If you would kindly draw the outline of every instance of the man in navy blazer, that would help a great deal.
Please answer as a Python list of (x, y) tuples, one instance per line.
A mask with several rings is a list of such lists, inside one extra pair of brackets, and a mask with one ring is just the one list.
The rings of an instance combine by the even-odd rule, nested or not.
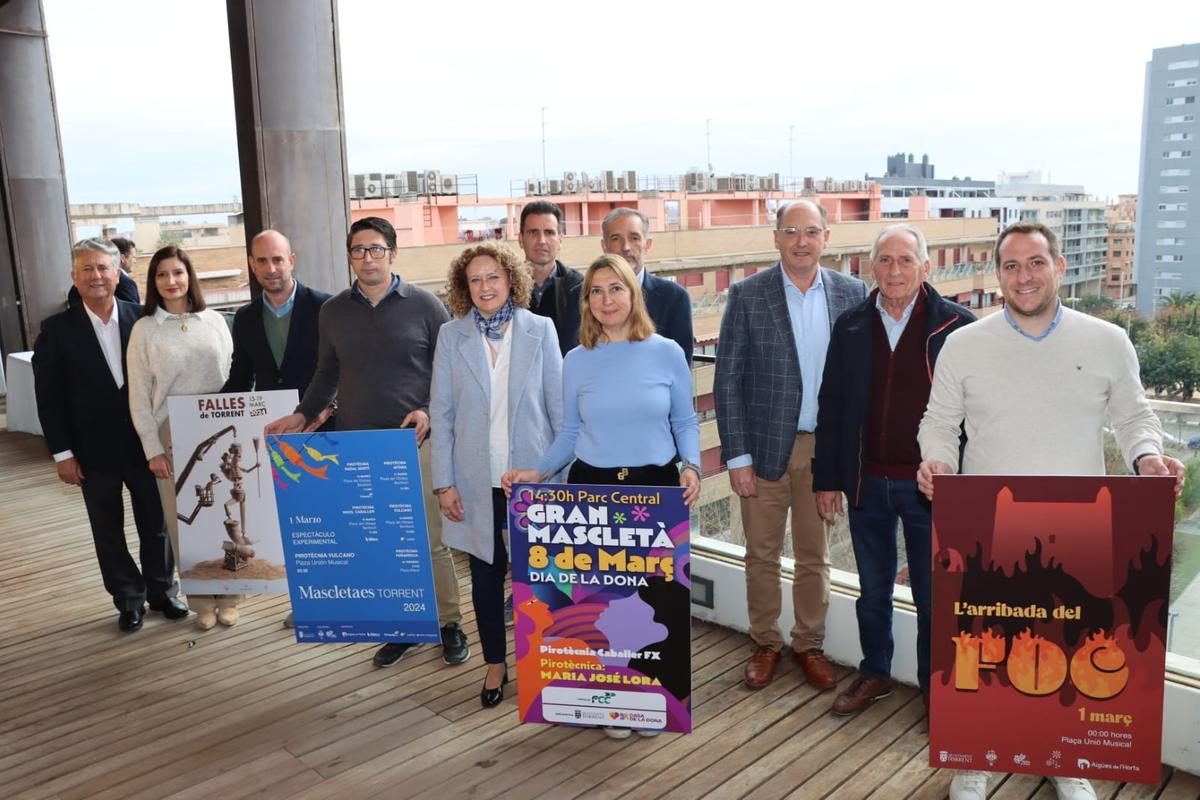
[(644, 258), (651, 250), (653, 239), (649, 235), (649, 219), (637, 209), (622, 207), (613, 210), (603, 219), (601, 247), (604, 253), (618, 255), (627, 261), (640, 281), (648, 313), (655, 324), (657, 333), (678, 343), (683, 350), (689, 366), (692, 360), (694, 342), (691, 298), (686, 289), (675, 282), (656, 277), (644, 268)]
[[(119, 612), (118, 628), (129, 633), (142, 628), (145, 602), (171, 620), (187, 616), (188, 608), (177, 597), (173, 558), (157, 488), (130, 416), (125, 357), (130, 331), (141, 314), (141, 306), (115, 299), (118, 278), (117, 249), (104, 239), (85, 239), (73, 247), (72, 280), (82, 302), (44, 321), (34, 347), (33, 364), (39, 418), (61, 481), (81, 488), (104, 584)], [(122, 485), (128, 489), (140, 546), (140, 572), (126, 545)]]
[(893, 589), (897, 571), (896, 523), (902, 522), (913, 602), (917, 610), (917, 658), (919, 686), (928, 704), (931, 583), (931, 506), (917, 488), (916, 477), (921, 455), (916, 432), (928, 402), (936, 360), (948, 335), (976, 319), (970, 310), (941, 297), (927, 280), (930, 270), (928, 247), (922, 231), (907, 223), (883, 228), (874, 241), (869, 259), (876, 286), (867, 299), (841, 317), (834, 326), (821, 387), (813, 471), (819, 514), (830, 523), (843, 512), (843, 492), (847, 499), (850, 531), (859, 576), (860, 594), (855, 606), (863, 655), (856, 680), (834, 700), (834, 714), (855, 714), (891, 692)]
[(250, 243), (249, 267), (263, 290), (261, 296), (236, 311), (232, 332), (234, 349), (229, 378), (222, 388), (223, 392), (261, 391), (295, 389), (302, 398), (316, 369), (318, 350), (318, 314), (329, 295), (301, 285), (293, 276), (296, 259), (288, 239), (277, 231), (267, 229), (255, 236)]
[(733, 491), (739, 496), (746, 543), (746, 571), (749, 620), (754, 649), (745, 671), (746, 684), (755, 689), (770, 683), (784, 643), (778, 624), (781, 611), (780, 563), (789, 508), (795, 565), (793, 596), (795, 623), (790, 633), (794, 657), (815, 689), (826, 690), (837, 684), (833, 668), (822, 652), (829, 591), (830, 556), (827, 528), (817, 512), (812, 486), (812, 466), (818, 393), (832, 327), (838, 317), (867, 297), (864, 282), (818, 265), (829, 233), (824, 209), (811, 201), (797, 201), (778, 208), (774, 238), (781, 262), (729, 287), (719, 338), (714, 381), (714, 394), (722, 452)]

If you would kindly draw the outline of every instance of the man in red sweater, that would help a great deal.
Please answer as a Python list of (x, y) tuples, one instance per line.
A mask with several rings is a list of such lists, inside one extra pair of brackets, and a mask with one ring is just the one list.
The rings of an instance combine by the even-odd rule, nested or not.
[(921, 454), (915, 435), (928, 400), (936, 358), (948, 334), (976, 318), (967, 308), (943, 299), (927, 281), (931, 266), (921, 230), (903, 223), (882, 230), (875, 241), (869, 259), (876, 286), (865, 301), (839, 318), (832, 331), (819, 398), (812, 483), (819, 515), (828, 522), (843, 513), (843, 492), (848, 500), (851, 537), (859, 573), (860, 593), (856, 608), (863, 657), (856, 680), (833, 703), (834, 714), (852, 715), (892, 691), (892, 598), (897, 569), (897, 523), (902, 521), (911, 588), (918, 619), (918, 682), (928, 708), (931, 581), (931, 506), (915, 485)]

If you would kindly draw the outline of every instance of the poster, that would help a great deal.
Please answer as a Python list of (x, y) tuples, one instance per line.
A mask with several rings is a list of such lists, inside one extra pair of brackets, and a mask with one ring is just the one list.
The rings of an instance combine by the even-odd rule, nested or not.
[(275, 494), (286, 554), (296, 639), (302, 642), (440, 642), (440, 632), (415, 435), (411, 429), (298, 434), (272, 437), (272, 445), (287, 453), (301, 453), (299, 482)]
[(519, 714), (521, 721), (653, 729), (687, 733), (691, 730), (689, 513), (680, 488), (534, 484), (516, 484), (509, 504)]
[(297, 469), (266, 442), (262, 430), (268, 422), (291, 413), (297, 403), (296, 390), (168, 397), (179, 536), (178, 568), (184, 594), (281, 594), (287, 592), (286, 570), (275, 506), (275, 488)]
[(1155, 783), (1160, 779), (1161, 744), (1167, 613), (1174, 519), (1174, 478), (938, 476), (935, 480), (932, 620), (930, 762), (932, 766)]

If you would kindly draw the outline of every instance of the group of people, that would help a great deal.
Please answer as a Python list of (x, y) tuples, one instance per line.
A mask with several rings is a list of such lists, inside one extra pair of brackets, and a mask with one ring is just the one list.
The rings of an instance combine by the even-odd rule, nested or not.
[[(396, 274), (397, 234), (384, 218), (355, 221), (346, 240), (353, 285), (333, 298), (303, 286), (292, 275), (297, 259), (281, 232), (262, 231), (250, 243), (249, 265), (264, 292), (236, 314), (232, 330), (205, 305), (187, 253), (171, 246), (154, 253), (143, 308), (114, 297), (120, 275), (117, 248), (101, 239), (76, 244), (71, 278), (82, 304), (45, 321), (34, 357), (39, 413), (62, 480), (82, 487), (105, 583), (118, 609), (121, 630), (140, 628), (145, 604), (173, 619), (187, 615), (172, 575), (177, 533), (166, 400), (171, 395), (293, 388), (302, 396), (295, 413), (267, 425), (268, 433), (412, 427), (419, 443), (444, 662), (457, 665), (469, 657), (450, 548), (467, 552), (486, 671), (480, 698), (485, 708), (500, 704), (507, 681), (504, 582), (508, 565), (505, 492), (514, 482), (545, 481), (683, 487), (689, 505), (700, 495), (699, 434), (692, 399), (692, 308), (685, 288), (650, 274), (643, 261), (653, 245), (648, 218), (632, 208), (615, 208), (602, 222), (601, 255), (581, 274), (560, 262), (562, 212), (553, 202), (535, 201), (522, 208), (519, 239), (525, 258), (490, 240), (467, 247), (449, 266), (446, 303)], [(831, 231), (821, 205), (803, 200), (780, 205), (773, 236), (780, 262), (729, 286), (717, 352), (713, 390), (722, 454), (745, 528), (748, 615), (753, 648), (743, 676), (750, 689), (771, 683), (786, 642), (809, 685), (827, 691), (839, 681), (823, 650), (830, 585), (829, 530), (837, 515), (847, 514), (861, 587), (856, 609), (863, 657), (857, 675), (831, 703), (834, 714), (853, 714), (892, 692), (892, 595), (897, 569), (897, 530), (902, 526), (917, 624), (918, 681), (928, 708), (932, 476), (949, 473), (1104, 474), (1101, 430), (1110, 417), (1124, 458), (1136, 474), (1173, 475), (1181, 487), (1184, 466), (1162, 454), (1161, 429), (1141, 387), (1136, 355), (1122, 330), (1064, 307), (1057, 295), (1065, 264), (1054, 233), (1040, 224), (1019, 222), (1000, 233), (994, 256), (1005, 309), (977, 323), (971, 310), (940, 296), (931, 284), (928, 246), (920, 229), (903, 223), (881, 229), (869, 254), (874, 290), (856, 278), (819, 265)], [(237, 597), (191, 598), (200, 628), (237, 622)], [(789, 520), (795, 564), (790, 642), (782, 635), (781, 559)], [(124, 547), (121, 484), (129, 489), (141, 544), (141, 573)], [(987, 774), (961, 772), (951, 785), (954, 798), (986, 797)], [(374, 653), (377, 666), (395, 665), (414, 644), (390, 641)], [(1095, 797), (1086, 780), (1055, 779), (1060, 798)]]

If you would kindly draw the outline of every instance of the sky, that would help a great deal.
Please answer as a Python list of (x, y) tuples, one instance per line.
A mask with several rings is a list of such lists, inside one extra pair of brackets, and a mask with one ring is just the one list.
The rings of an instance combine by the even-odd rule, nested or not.
[[(512, 182), (541, 175), (543, 112), (547, 175), (634, 169), (641, 175), (677, 175), (711, 161), (714, 171), (856, 179), (884, 173), (886, 155), (902, 151), (929, 155), (939, 176), (993, 180), (1000, 172), (1038, 169), (1053, 182), (1081, 184), (1099, 199), (1137, 191), (1144, 68), (1154, 48), (1200, 41), (1200, 3), (1144, 0), (1120, 15), (1094, 5), (1051, 1), (1032, 6), (939, 2), (806, 4), (768, 0), (734, 5), (669, 0), (621, 7), (611, 4), (510, 4), (469, 0), (427, 3), (342, 0), (338, 4), (348, 162), (351, 173), (433, 169), (477, 177), (480, 196), (509, 197)], [(218, 0), (43, 0), (71, 202), (210, 203), (240, 198), (225, 3)]]

